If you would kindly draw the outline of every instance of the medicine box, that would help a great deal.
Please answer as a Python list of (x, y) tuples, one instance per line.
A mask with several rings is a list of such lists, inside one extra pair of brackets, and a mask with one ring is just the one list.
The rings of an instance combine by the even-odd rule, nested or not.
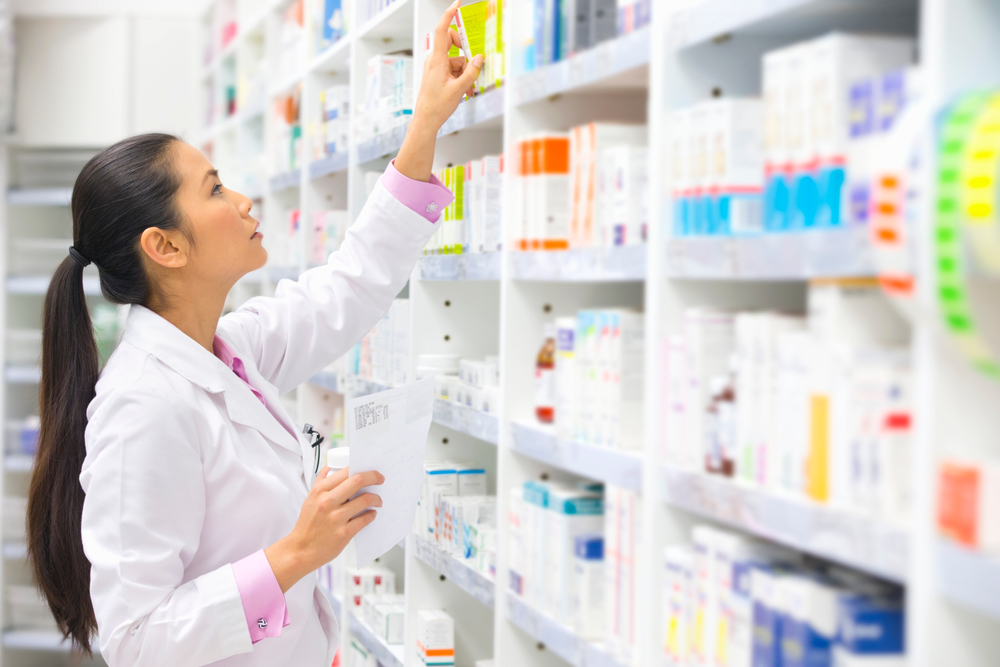
[(422, 664), (441, 666), (454, 665), (454, 619), (443, 610), (418, 610), (417, 615), (417, 647)]

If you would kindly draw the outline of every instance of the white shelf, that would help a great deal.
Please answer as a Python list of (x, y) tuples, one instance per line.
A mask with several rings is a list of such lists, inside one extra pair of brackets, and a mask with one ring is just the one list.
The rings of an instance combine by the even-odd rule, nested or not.
[(405, 660), (405, 654), (403, 645), (390, 645), (378, 638), (364, 620), (357, 617), (351, 610), (347, 612), (349, 630), (355, 637), (378, 661), (382, 667), (403, 667)]
[(936, 546), (937, 584), (939, 592), (948, 600), (1000, 620), (1000, 559), (967, 548), (940, 537)]
[(32, 188), (30, 189), (10, 189), (7, 193), (7, 203), (14, 206), (70, 207), (72, 188)]
[(758, 488), (735, 483), (728, 479), (703, 473), (664, 466), (661, 487), (664, 500), (668, 505), (718, 521), (755, 535), (895, 582), (904, 583), (907, 575), (909, 552), (909, 539), (905, 530), (866, 517), (857, 513), (830, 507), (798, 497), (781, 495)]
[(477, 570), (467, 562), (457, 558), (448, 553), (429, 540), (413, 535), (412, 539), (414, 556), (451, 581), (474, 598), (491, 609), (494, 607), (494, 581), (485, 574)]
[(409, 122), (404, 125), (398, 126), (386, 132), (380, 134), (357, 145), (356, 152), (358, 164), (364, 164), (390, 155), (398, 151), (402, 145)]
[(395, 0), (394, 3), (369, 19), (359, 27), (356, 34), (358, 39), (380, 40), (393, 39), (412, 39), (413, 31), (413, 5), (411, 0)]
[(867, 0), (708, 0), (696, 6), (673, 15), (669, 28), (669, 43), (673, 49), (678, 50), (705, 43), (723, 36), (752, 36), (781, 37), (790, 41), (812, 37), (834, 30), (869, 32), (899, 32), (914, 34), (916, 26), (916, 2), (912, 0), (881, 0), (874, 2)]
[(435, 281), (452, 280), (474, 280), (478, 281), (487, 280), (500, 280), (501, 274), (501, 264), (502, 252), (491, 252), (487, 253), (475, 253), (456, 255), (431, 255), (423, 256), (417, 261), (421, 280)]
[(29, 473), (33, 469), (34, 461), (34, 456), (27, 454), (8, 454), (4, 456), (4, 469), (10, 472), (21, 473)]
[[(52, 276), (26, 276), (8, 275), (5, 281), (6, 290), (8, 294), (44, 296), (47, 292)], [(85, 275), (83, 279), (84, 293), (88, 296), (101, 296), (100, 280), (98, 276), (89, 276)]]
[(534, 251), (509, 253), (509, 265), (512, 280), (592, 282), (640, 282), (645, 280), (647, 263), (647, 245), (640, 244), (629, 246), (572, 249), (563, 251)]
[[(6, 630), (0, 636), (4, 648), (23, 650), (55, 652), (70, 652), (71, 645), (69, 641), (63, 639), (61, 634), (55, 631), (35, 630)], [(96, 644), (93, 650), (97, 651)]]
[(4, 542), (0, 548), (0, 554), (7, 560), (25, 560), (27, 557), (27, 547), (25, 543), (21, 542)]
[(346, 170), (349, 165), (349, 151), (342, 151), (311, 162), (308, 166), (308, 175), (309, 179), (315, 179)]
[(505, 94), (506, 87), (501, 86), (460, 103), (456, 110), (437, 133), (440, 137), (473, 127), (480, 129), (488, 126), (502, 128), (501, 120), (504, 114)]
[(568, 628), (535, 609), (513, 594), (506, 594), (506, 616), (508, 620), (574, 667), (624, 667), (624, 663), (620, 662), (613, 656), (600, 646), (580, 638)]
[(751, 280), (780, 280), (825, 277), (874, 276), (875, 271), (867, 227), (845, 227), (836, 229), (773, 233), (744, 237), (707, 236), (673, 238), (668, 240), (665, 247), (665, 265), (667, 277)]
[(392, 387), (377, 383), (357, 377), (353, 375), (341, 376), (334, 372), (323, 371), (311, 377), (309, 382), (313, 384), (348, 397), (354, 397), (367, 395), (387, 390)]
[(269, 189), (273, 193), (285, 191), (299, 186), (301, 182), (301, 170), (296, 169), (291, 171), (271, 176), (268, 180)]
[(12, 364), (8, 364), (5, 370), (5, 379), (8, 383), (15, 384), (36, 384), (40, 382), (41, 376), (41, 370), (39, 366), (32, 365)]
[(511, 448), (519, 453), (578, 475), (641, 493), (643, 460), (640, 453), (629, 453), (556, 437), (550, 428), (513, 422), (510, 425), (511, 437)]
[(498, 444), (499, 421), (497, 416), (479, 411), (466, 406), (435, 399), (433, 409), (433, 422), (495, 445)]
[(649, 64), (651, 51), (651, 29), (646, 27), (635, 32), (600, 44), (593, 48), (556, 63), (522, 75), (513, 79), (511, 85), (514, 104), (521, 105), (548, 98), (554, 95), (587, 90), (611, 90), (623, 88), (648, 87), (648, 77), (643, 68)]
[(308, 67), (308, 71), (312, 73), (329, 71), (346, 68), (349, 62), (350, 53), (351, 35), (345, 35), (338, 40), (314, 58)]

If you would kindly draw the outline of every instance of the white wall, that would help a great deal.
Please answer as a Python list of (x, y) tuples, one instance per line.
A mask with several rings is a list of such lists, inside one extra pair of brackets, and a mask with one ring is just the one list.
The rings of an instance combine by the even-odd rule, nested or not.
[(15, 92), (15, 133), (20, 143), (27, 146), (100, 147), (140, 132), (165, 131), (191, 137), (194, 127), (196, 79), (198, 74), (196, 56), (197, 16), (116, 15), (109, 16), (19, 16), (15, 22), (17, 57)]

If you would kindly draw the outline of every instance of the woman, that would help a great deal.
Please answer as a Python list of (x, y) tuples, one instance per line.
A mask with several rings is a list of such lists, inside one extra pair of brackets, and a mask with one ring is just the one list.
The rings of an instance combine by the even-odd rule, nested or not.
[[(35, 574), (62, 631), (87, 653), (94, 633), (110, 666), (204, 665), (325, 667), (331, 664), (338, 638), (337, 622), (316, 584), (315, 569), (335, 558), (359, 530), (370, 523), (382, 501), (373, 493), (349, 500), (361, 487), (383, 482), (380, 473), (315, 475), (311, 450), (278, 399), (345, 352), (380, 318), (402, 286), (451, 194), (430, 174), (436, 133), (479, 74), (481, 55), (470, 66), (446, 53), (459, 39), (448, 27), (458, 2), (439, 21), (406, 140), (342, 245), (327, 264), (279, 286), (274, 299), (253, 299), (237, 312), (220, 319), (226, 295), (241, 276), (264, 265), (267, 255), (247, 198), (223, 187), (216, 171), (198, 151), (168, 135), (143, 135), (114, 145), (88, 162), (75, 183), (72, 201), (74, 245), (54, 276), (44, 304), (40, 448), (29, 494), (29, 548)], [(100, 270), (102, 291), (113, 303), (132, 304), (122, 343), (98, 377), (98, 357), (82, 287), (82, 270), (91, 260)]]

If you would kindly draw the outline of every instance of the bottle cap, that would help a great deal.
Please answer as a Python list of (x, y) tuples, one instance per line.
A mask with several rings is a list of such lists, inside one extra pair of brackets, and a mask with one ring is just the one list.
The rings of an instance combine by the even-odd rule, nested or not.
[(350, 447), (338, 447), (328, 450), (327, 455), (327, 466), (333, 470), (338, 470), (349, 467), (349, 461)]

